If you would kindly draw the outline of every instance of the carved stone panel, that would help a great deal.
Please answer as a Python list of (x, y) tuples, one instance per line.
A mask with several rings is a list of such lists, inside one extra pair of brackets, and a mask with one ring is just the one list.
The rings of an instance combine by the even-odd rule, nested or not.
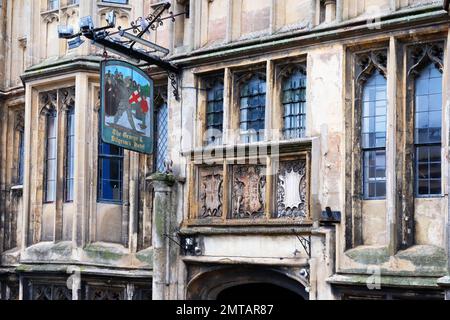
[(220, 166), (213, 167), (207, 167), (199, 169), (199, 219), (208, 218), (221, 217), (223, 212), (223, 205), (222, 201), (223, 197), (223, 168)]
[(278, 173), (276, 197), (277, 207), (276, 218), (305, 218), (307, 215), (307, 187), (306, 164), (305, 160), (296, 160), (292, 161), (284, 161), (280, 163)]
[(248, 219), (263, 218), (265, 210), (265, 203), (266, 167), (262, 165), (245, 165), (237, 166), (237, 165), (233, 167), (232, 190), (232, 219)]

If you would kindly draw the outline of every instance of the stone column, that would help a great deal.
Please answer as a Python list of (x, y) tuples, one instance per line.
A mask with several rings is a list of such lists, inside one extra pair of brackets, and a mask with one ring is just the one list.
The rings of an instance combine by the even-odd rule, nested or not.
[(325, 22), (328, 23), (335, 21), (336, 17), (336, 0), (326, 0), (325, 3)]
[(146, 179), (153, 185), (154, 195), (153, 203), (152, 226), (153, 265), (153, 284), (152, 288), (153, 300), (168, 300), (170, 295), (171, 276), (170, 271), (170, 262), (171, 258), (170, 251), (171, 241), (166, 235), (171, 236), (176, 220), (172, 204), (172, 187), (175, 182), (175, 177), (171, 174), (167, 174), (155, 173)]

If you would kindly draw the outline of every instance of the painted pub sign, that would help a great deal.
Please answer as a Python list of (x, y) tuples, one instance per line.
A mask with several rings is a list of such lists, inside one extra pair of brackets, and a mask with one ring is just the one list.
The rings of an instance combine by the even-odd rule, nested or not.
[(153, 150), (153, 81), (139, 68), (131, 64), (118, 60), (106, 60), (101, 62), (101, 134), (103, 142), (111, 144), (144, 154), (151, 154)]

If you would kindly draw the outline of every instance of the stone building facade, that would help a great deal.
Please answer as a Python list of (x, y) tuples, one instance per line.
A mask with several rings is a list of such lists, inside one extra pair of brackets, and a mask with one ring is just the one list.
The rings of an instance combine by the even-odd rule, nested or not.
[(151, 157), (103, 144), (99, 139), (99, 65), (105, 51), (87, 42), (78, 48), (71, 49), (57, 36), (58, 24), (77, 25), (79, 17), (92, 16), (95, 26), (103, 25), (107, 12), (114, 10), (122, 27), (155, 10), (163, 2), (146, 0), (113, 1), (87, 0), (2, 0), (0, 22), (0, 140), (0, 299), (224, 299), (241, 295), (309, 299), (444, 299), (450, 286), (449, 269), (448, 175), (449, 100), (449, 15), (442, 0), (172, 0), (170, 11), (178, 15), (173, 23), (169, 19), (146, 37), (171, 51), (165, 58), (182, 70), (177, 77), (179, 97), (175, 96), (165, 71), (152, 66), (146, 70), (155, 82), (155, 151)]

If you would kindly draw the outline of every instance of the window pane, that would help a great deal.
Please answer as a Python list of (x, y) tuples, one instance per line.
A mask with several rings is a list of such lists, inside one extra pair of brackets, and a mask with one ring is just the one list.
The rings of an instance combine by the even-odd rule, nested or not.
[(206, 114), (206, 135), (207, 139), (206, 143), (209, 145), (213, 144), (216, 145), (221, 144), (222, 139), (223, 121), (223, 92), (224, 88), (222, 79), (214, 79), (212, 85), (207, 91), (207, 102), (208, 106)]
[(104, 143), (101, 141), (101, 137), (99, 135), (99, 145), (98, 168), (98, 202), (109, 202), (120, 203), (122, 199), (123, 171), (123, 164), (124, 152), (122, 148)]
[(160, 172), (164, 172), (165, 168), (165, 164), (164, 163), (167, 157), (168, 147), (168, 108), (166, 103), (163, 103), (157, 108), (156, 113), (156, 144), (155, 161), (156, 171)]
[(442, 75), (432, 62), (422, 70), (415, 81), (415, 142), (416, 146), (415, 169), (415, 176), (416, 192), (417, 196), (441, 195), (441, 180), (442, 176), (441, 159), (441, 150), (442, 104)]
[(67, 114), (66, 140), (66, 155), (65, 162), (66, 160), (65, 167), (65, 193), (64, 197), (66, 202), (70, 202), (73, 201), (74, 165), (74, 153), (75, 149), (74, 140), (75, 129), (74, 131), (75, 123), (74, 108), (72, 107)]
[(264, 136), (265, 120), (265, 109), (266, 89), (265, 80), (260, 78), (256, 74), (246, 83), (241, 86), (240, 97), (240, 118), (241, 138), (241, 142), (247, 143), (248, 142), (253, 142), (262, 140)]
[(368, 151), (364, 152), (363, 164), (364, 170), (364, 195), (365, 199), (383, 198), (386, 194), (386, 160), (385, 151), (379, 151)]
[(386, 108), (387, 104), (386, 95), (386, 87), (387, 83), (386, 80), (380, 72), (376, 71), (367, 81), (364, 86), (363, 93), (362, 116), (363, 114), (362, 123), (362, 143), (363, 149), (374, 148), (381, 148), (385, 147), (386, 141)]
[(56, 111), (52, 111), (47, 115), (46, 120), (46, 151), (45, 179), (44, 183), (45, 187), (45, 202), (54, 202), (56, 193), (56, 158), (57, 148), (56, 141), (57, 143), (56, 137), (57, 115)]
[(284, 113), (283, 117), (284, 121), (284, 139), (290, 139), (304, 137), (306, 120), (305, 108), (306, 100), (306, 75), (299, 68), (289, 77), (284, 80), (282, 97), (283, 95), (283, 109)]

